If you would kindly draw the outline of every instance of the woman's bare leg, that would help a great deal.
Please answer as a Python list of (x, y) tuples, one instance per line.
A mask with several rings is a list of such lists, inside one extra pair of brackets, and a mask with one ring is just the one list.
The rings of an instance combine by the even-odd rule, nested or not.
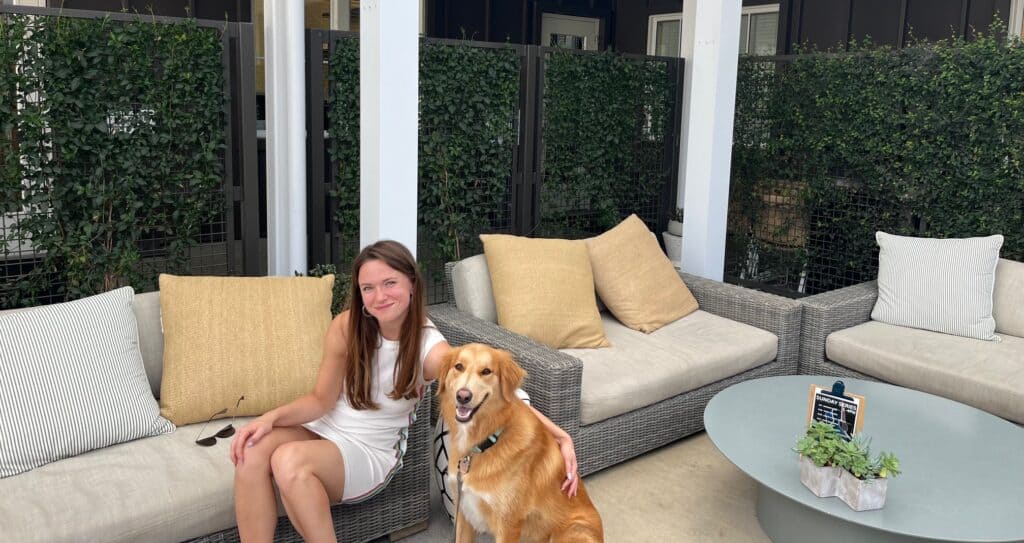
[(271, 470), (280, 490), (282, 499), (289, 517), (304, 540), (312, 543), (337, 541), (329, 506), (342, 498), (345, 481), (344, 461), (337, 446), (332, 442), (324, 440), (285, 443), (276, 450), (271, 459)]
[(278, 516), (276, 500), (271, 477), (270, 459), (275, 450), (285, 443), (319, 439), (316, 435), (303, 427), (279, 427), (272, 430), (254, 446), (245, 450), (244, 460), (235, 467), (234, 489), (236, 521), (238, 525), (240, 540), (247, 543), (272, 542)]

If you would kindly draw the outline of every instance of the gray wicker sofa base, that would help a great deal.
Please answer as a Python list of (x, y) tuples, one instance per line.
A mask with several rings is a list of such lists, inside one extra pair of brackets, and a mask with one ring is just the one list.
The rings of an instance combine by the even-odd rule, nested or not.
[[(800, 299), (804, 306), (799, 370), (801, 374), (847, 377), (885, 382), (923, 391), (973, 406), (1019, 424), (1024, 424), (1024, 374), (1019, 363), (1024, 359), (1024, 337), (1000, 329), (1000, 318), (996, 315), (996, 333), (1001, 341), (986, 341), (872, 321), (871, 314), (878, 295), (877, 283), (872, 281)], [(1024, 289), (999, 289), (998, 279), (995, 297), (1005, 296), (1009, 302), (1002, 307), (1024, 307)], [(1018, 280), (1024, 285), (1024, 273)]]
[[(451, 345), (481, 342), (509, 351), (529, 375), (522, 386), (530, 396), (532, 405), (573, 436), (581, 475), (586, 475), (619, 463), (702, 430), (704, 409), (712, 396), (729, 385), (752, 378), (795, 374), (797, 367), (802, 307), (796, 301), (682, 273), (683, 280), (696, 298), (703, 311), (771, 332), (778, 338), (776, 358), (756, 367), (636, 409), (587, 424), (582, 424), (581, 411), (583, 361), (462, 311), (452, 302), (430, 306), (430, 316)], [(452, 299), (452, 270), (454, 263), (449, 263), (446, 270), (448, 299)]]
[[(24, 473), (0, 479), (0, 541), (60, 543), (86, 541), (132, 542), (175, 542), (185, 540), (200, 542), (231, 542), (240, 540), (235, 525), (233, 494), (233, 467), (228, 456), (228, 439), (221, 439), (212, 447), (198, 447), (193, 441), (202, 425), (187, 425), (167, 434), (130, 441), (53, 462)], [(338, 537), (345, 542), (367, 542), (387, 535), (397, 538), (425, 529), (429, 521), (432, 429), (430, 425), (430, 392), (417, 408), (417, 419), (411, 427), (403, 466), (382, 492), (364, 503), (334, 506), (332, 512)], [(136, 294), (134, 304), (144, 365), (154, 395), (161, 389), (163, 340), (160, 322), (159, 293)], [(275, 541), (302, 541), (287, 518), (280, 517)], [(236, 427), (249, 419), (237, 419)]]

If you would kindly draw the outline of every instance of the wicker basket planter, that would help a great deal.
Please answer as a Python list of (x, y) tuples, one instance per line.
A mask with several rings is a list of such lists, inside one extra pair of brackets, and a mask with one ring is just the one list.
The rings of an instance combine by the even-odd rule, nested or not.
[(886, 497), (887, 478), (879, 478), (867, 480), (860, 479), (843, 469), (839, 479), (838, 490), (838, 496), (849, 506), (856, 511), (863, 511), (881, 509), (884, 505)]
[(819, 497), (832, 497), (837, 495), (838, 489), (838, 483), (842, 469), (832, 466), (819, 467), (806, 456), (799, 456), (800, 470), (800, 481), (813, 493)]

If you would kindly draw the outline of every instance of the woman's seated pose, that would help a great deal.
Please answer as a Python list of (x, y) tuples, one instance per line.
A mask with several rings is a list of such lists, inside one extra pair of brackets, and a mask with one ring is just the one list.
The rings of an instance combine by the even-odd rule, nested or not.
[[(334, 318), (326, 334), (322, 361), (313, 392), (262, 415), (239, 430), (230, 447), (235, 470), (235, 508), (240, 538), (244, 541), (272, 541), (277, 518), (274, 482), (278, 487), (288, 517), (305, 541), (337, 541), (329, 507), (336, 503), (354, 503), (368, 499), (385, 487), (402, 463), (409, 428), (425, 386), (437, 376), (439, 365), (450, 347), (427, 316), (420, 270), (410, 252), (399, 242), (384, 240), (364, 248), (354, 260), (349, 308)], [(567, 477), (562, 489), (573, 496), (577, 485), (575, 452), (569, 435), (538, 413), (558, 442), (566, 463)]]

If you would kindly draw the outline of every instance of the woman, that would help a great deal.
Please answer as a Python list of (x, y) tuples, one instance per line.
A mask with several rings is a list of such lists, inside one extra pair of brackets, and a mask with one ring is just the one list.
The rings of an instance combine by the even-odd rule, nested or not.
[[(242, 541), (271, 541), (278, 518), (273, 483), (277, 484), (290, 521), (306, 541), (336, 541), (329, 505), (364, 501), (383, 489), (402, 463), (407, 432), (424, 387), (437, 376), (441, 361), (450, 347), (426, 316), (422, 277), (411, 253), (398, 242), (385, 240), (366, 247), (354, 260), (349, 309), (338, 315), (328, 327), (320, 370), (312, 392), (264, 414), (239, 430), (231, 445), (231, 459), (235, 466), (235, 504), (239, 534)], [(575, 454), (569, 435), (537, 413), (559, 443), (566, 462), (567, 479), (563, 489), (574, 496), (577, 484)]]

